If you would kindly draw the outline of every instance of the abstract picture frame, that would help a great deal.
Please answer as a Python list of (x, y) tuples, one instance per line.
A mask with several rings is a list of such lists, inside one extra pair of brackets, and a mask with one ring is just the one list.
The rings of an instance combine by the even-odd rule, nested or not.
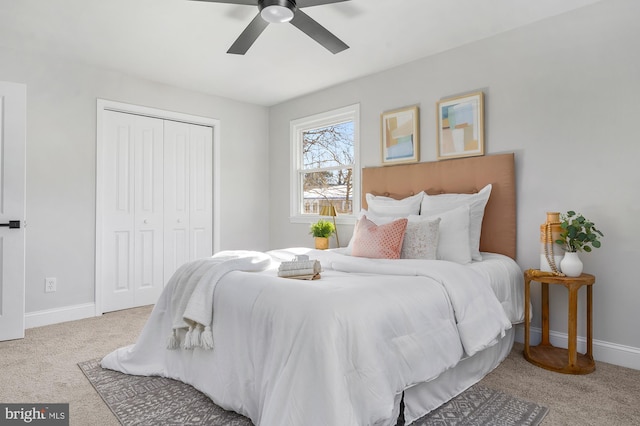
[(480, 91), (461, 96), (442, 99), (436, 103), (437, 125), (437, 156), (438, 160), (484, 155), (484, 93)]
[(419, 107), (414, 105), (381, 113), (381, 151), (382, 165), (390, 165), (415, 162), (419, 162), (419, 147), (420, 143), (419, 132)]

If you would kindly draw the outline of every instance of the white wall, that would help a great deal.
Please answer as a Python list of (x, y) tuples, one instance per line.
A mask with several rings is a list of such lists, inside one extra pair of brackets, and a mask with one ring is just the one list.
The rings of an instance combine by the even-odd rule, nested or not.
[[(420, 104), (421, 134), (421, 161), (436, 161), (435, 104), (439, 99), (478, 90), (485, 92), (486, 153), (515, 152), (517, 165), (518, 243), (518, 262), (523, 269), (539, 266), (539, 225), (545, 221), (545, 211), (577, 210), (596, 223), (605, 235), (602, 248), (582, 256), (586, 272), (596, 274), (597, 280), (594, 289), (594, 315), (595, 357), (599, 359), (640, 368), (640, 333), (636, 314), (640, 293), (635, 262), (640, 256), (640, 248), (635, 240), (640, 234), (638, 218), (640, 211), (640, 141), (637, 130), (640, 88), (640, 24), (640, 3), (636, 0), (610, 0), (381, 73), (357, 80), (275, 106), (270, 109), (271, 248), (312, 244), (307, 225), (289, 224), (289, 120), (359, 102), (361, 106), (361, 163), (363, 167), (380, 165), (379, 115), (383, 111), (414, 104)], [(564, 288), (551, 288), (551, 328), (561, 341), (567, 330), (567, 297)], [(584, 294), (580, 295), (579, 335), (584, 336)], [(540, 326), (537, 287), (533, 287), (536, 299), (534, 325)], [(352, 227), (341, 225), (341, 241), (348, 241)]]
[[(96, 99), (100, 98), (219, 119), (221, 124), (220, 152), (221, 176), (220, 212), (221, 233), (220, 238), (221, 249), (266, 249), (268, 245), (268, 216), (254, 214), (268, 204), (268, 164), (260, 160), (268, 155), (268, 112), (266, 108), (182, 90), (104, 70), (66, 62), (61, 58), (29, 55), (0, 48), (0, 80), (27, 83), (27, 162), (26, 301), (27, 325), (73, 318), (75, 307), (89, 308), (94, 301), (96, 138)], [(57, 293), (44, 293), (44, 277), (57, 277)], [(42, 313), (46, 319), (33, 319)], [(86, 309), (77, 315), (85, 316)]]

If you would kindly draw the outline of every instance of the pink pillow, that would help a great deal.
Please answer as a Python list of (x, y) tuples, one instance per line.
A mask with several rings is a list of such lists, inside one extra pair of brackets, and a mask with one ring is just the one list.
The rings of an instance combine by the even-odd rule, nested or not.
[(378, 225), (367, 219), (365, 214), (356, 224), (354, 234), (354, 240), (352, 250), (352, 255), (360, 257), (373, 258), (399, 259), (403, 243), (406, 228), (408, 221), (405, 217), (386, 224)]

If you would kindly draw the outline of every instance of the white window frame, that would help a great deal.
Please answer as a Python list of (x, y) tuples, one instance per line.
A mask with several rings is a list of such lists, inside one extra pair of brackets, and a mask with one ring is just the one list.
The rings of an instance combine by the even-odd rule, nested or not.
[(302, 153), (303, 133), (308, 130), (332, 125), (348, 121), (352, 121), (354, 125), (354, 153), (352, 199), (352, 215), (340, 215), (336, 217), (336, 223), (354, 224), (360, 209), (361, 188), (360, 181), (360, 157), (359, 153), (360, 147), (360, 104), (356, 104), (294, 120), (290, 124), (291, 161), (290, 176), (290, 223), (311, 223), (317, 221), (320, 217), (319, 215), (301, 214), (301, 207), (302, 203), (301, 199), (302, 193), (301, 182), (299, 178), (299, 172), (303, 163)]

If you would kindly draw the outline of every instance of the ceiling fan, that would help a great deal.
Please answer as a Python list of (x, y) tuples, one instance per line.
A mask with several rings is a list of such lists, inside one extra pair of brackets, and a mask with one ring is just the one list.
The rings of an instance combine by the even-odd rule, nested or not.
[(205, 1), (210, 2), (258, 6), (259, 12), (231, 46), (226, 53), (244, 55), (264, 30), (271, 23), (284, 23), (289, 22), (330, 51), (335, 54), (350, 47), (301, 10), (301, 8), (348, 1), (348, 0), (222, 0), (191, 0), (195, 1)]

